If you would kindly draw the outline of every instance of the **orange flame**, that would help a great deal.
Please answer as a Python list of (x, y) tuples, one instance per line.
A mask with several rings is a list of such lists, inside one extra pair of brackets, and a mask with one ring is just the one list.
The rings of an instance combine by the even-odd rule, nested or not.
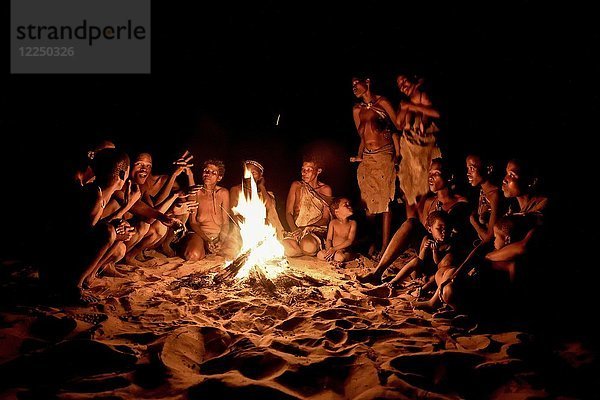
[(244, 188), (242, 187), (239, 197), (237, 206), (231, 210), (236, 214), (243, 216), (243, 222), (239, 224), (240, 232), (243, 242), (242, 248), (240, 254), (245, 252), (251, 248), (251, 252), (246, 262), (239, 271), (235, 277), (239, 279), (246, 278), (253, 267), (261, 268), (267, 278), (272, 279), (281, 273), (285, 269), (287, 261), (284, 258), (284, 249), (281, 243), (277, 240), (275, 228), (266, 222), (266, 207), (263, 201), (259, 197), (256, 183), (250, 171), (246, 167), (244, 175), (247, 181), (249, 177), (251, 187), (250, 196), (246, 197)]

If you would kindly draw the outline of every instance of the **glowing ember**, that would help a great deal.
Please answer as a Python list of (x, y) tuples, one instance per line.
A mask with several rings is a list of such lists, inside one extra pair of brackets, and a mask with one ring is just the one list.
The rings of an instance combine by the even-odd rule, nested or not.
[[(239, 224), (243, 243), (240, 255), (249, 251), (248, 258), (235, 277), (241, 279), (248, 276), (253, 267), (260, 268), (266, 277), (270, 279), (274, 278), (284, 270), (287, 262), (284, 258), (284, 249), (281, 243), (277, 240), (275, 228), (266, 223), (266, 209), (265, 205), (258, 195), (257, 186), (252, 175), (247, 168), (244, 175), (246, 181), (250, 181), (251, 189), (250, 196), (246, 199), (245, 190), (240, 191), (238, 205), (232, 209), (234, 213), (241, 215), (244, 221)], [(226, 267), (231, 263), (227, 263)]]

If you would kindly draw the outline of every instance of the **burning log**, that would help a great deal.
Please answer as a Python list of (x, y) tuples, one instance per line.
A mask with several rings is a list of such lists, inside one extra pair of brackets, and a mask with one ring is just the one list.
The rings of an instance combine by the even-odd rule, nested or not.
[[(215, 283), (221, 283), (227, 280), (234, 278), (247, 261), (251, 253), (255, 249), (249, 248), (236, 257), (233, 261), (218, 274), (214, 278)], [(266, 239), (263, 239), (257, 243), (256, 249), (264, 243)]]
[(274, 283), (267, 277), (263, 271), (259, 266), (255, 266), (252, 270), (250, 274), (252, 278), (256, 279), (257, 286), (261, 287), (271, 294), (275, 293), (277, 289)]

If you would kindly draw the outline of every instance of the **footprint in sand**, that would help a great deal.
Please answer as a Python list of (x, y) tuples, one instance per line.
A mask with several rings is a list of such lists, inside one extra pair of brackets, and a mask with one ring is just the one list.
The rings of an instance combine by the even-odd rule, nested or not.
[(196, 374), (199, 373), (201, 364), (211, 359), (220, 357), (228, 351), (233, 341), (232, 337), (226, 332), (217, 328), (207, 327), (186, 327), (175, 330), (167, 337), (160, 355), (161, 362), (175, 375), (185, 377), (192, 373)]
[(462, 349), (470, 351), (479, 351), (487, 349), (491, 345), (491, 340), (487, 336), (481, 335), (477, 335), (475, 336), (466, 336), (458, 337), (455, 339), (458, 344)]
[(308, 319), (305, 317), (299, 316), (295, 316), (290, 318), (275, 326), (275, 329), (278, 329), (284, 331), (292, 331), (305, 322)]
[(303, 349), (297, 345), (290, 343), (284, 343), (280, 341), (273, 341), (269, 347), (274, 350), (293, 355), (299, 357), (305, 357), (309, 355), (309, 352)]
[(339, 328), (335, 328), (329, 330), (325, 332), (325, 337), (331, 342), (337, 345), (342, 344), (346, 341), (348, 337), (348, 333), (343, 330)]
[(222, 374), (236, 369), (240, 374), (248, 378), (255, 380), (269, 379), (280, 374), (285, 368), (287, 364), (284, 359), (268, 351), (252, 349), (247, 350), (232, 352), (205, 362), (200, 365), (200, 373), (204, 375), (213, 375)]
[(352, 322), (344, 319), (340, 319), (335, 321), (335, 325), (343, 329), (349, 329), (353, 327), (354, 325)]
[(283, 306), (277, 306), (267, 306), (263, 313), (259, 316), (268, 317), (272, 317), (276, 319), (283, 320), (289, 317), (289, 312), (287, 308)]
[(351, 310), (340, 308), (336, 308), (332, 309), (328, 309), (320, 311), (314, 314), (312, 318), (320, 318), (328, 320), (336, 320), (344, 318), (351, 316), (357, 316), (357, 314)]
[(288, 370), (275, 379), (276, 382), (306, 398), (310, 397), (327, 399), (338, 397), (326, 392), (333, 390), (338, 393), (343, 393), (346, 381), (357, 358), (353, 355), (347, 356), (332, 356), (319, 361), (297, 366), (292, 370)]
[(348, 341), (352, 343), (367, 343), (372, 344), (381, 341), (386, 340), (389, 338), (394, 338), (398, 336), (398, 332), (396, 330), (388, 329), (353, 329), (348, 331)]
[(357, 329), (365, 329), (371, 326), (372, 325), (371, 321), (358, 317), (347, 317), (349, 318), (345, 318), (352, 323), (354, 328)]

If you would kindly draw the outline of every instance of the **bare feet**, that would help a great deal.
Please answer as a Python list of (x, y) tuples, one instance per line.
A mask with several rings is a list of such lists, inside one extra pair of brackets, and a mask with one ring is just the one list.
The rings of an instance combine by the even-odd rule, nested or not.
[(79, 292), (79, 301), (85, 304), (90, 304), (99, 302), (99, 299), (90, 293), (86, 290), (80, 287)]
[(381, 277), (371, 272), (361, 276), (357, 276), (357, 280), (361, 283), (368, 283), (376, 285), (381, 283)]
[(161, 247), (162, 252), (168, 257), (175, 257), (176, 255), (175, 251), (172, 249), (169, 243), (164, 242)]
[(413, 308), (415, 309), (419, 309), (423, 310), (430, 311), (434, 310), (436, 307), (436, 303), (435, 299), (430, 299), (426, 301), (416, 301), (412, 303)]
[(125, 258), (125, 262), (126, 264), (141, 268), (152, 268), (161, 265), (160, 261), (155, 259), (151, 259), (146, 261), (141, 261), (131, 255), (127, 255)]
[(394, 290), (386, 284), (384, 284), (374, 288), (362, 291), (362, 293), (363, 293), (369, 296), (381, 298), (385, 298), (392, 297)]
[(107, 264), (102, 270), (98, 272), (97, 276), (103, 276), (112, 277), (123, 278), (127, 277), (127, 275), (117, 270), (116, 266), (112, 263), (111, 264)]

